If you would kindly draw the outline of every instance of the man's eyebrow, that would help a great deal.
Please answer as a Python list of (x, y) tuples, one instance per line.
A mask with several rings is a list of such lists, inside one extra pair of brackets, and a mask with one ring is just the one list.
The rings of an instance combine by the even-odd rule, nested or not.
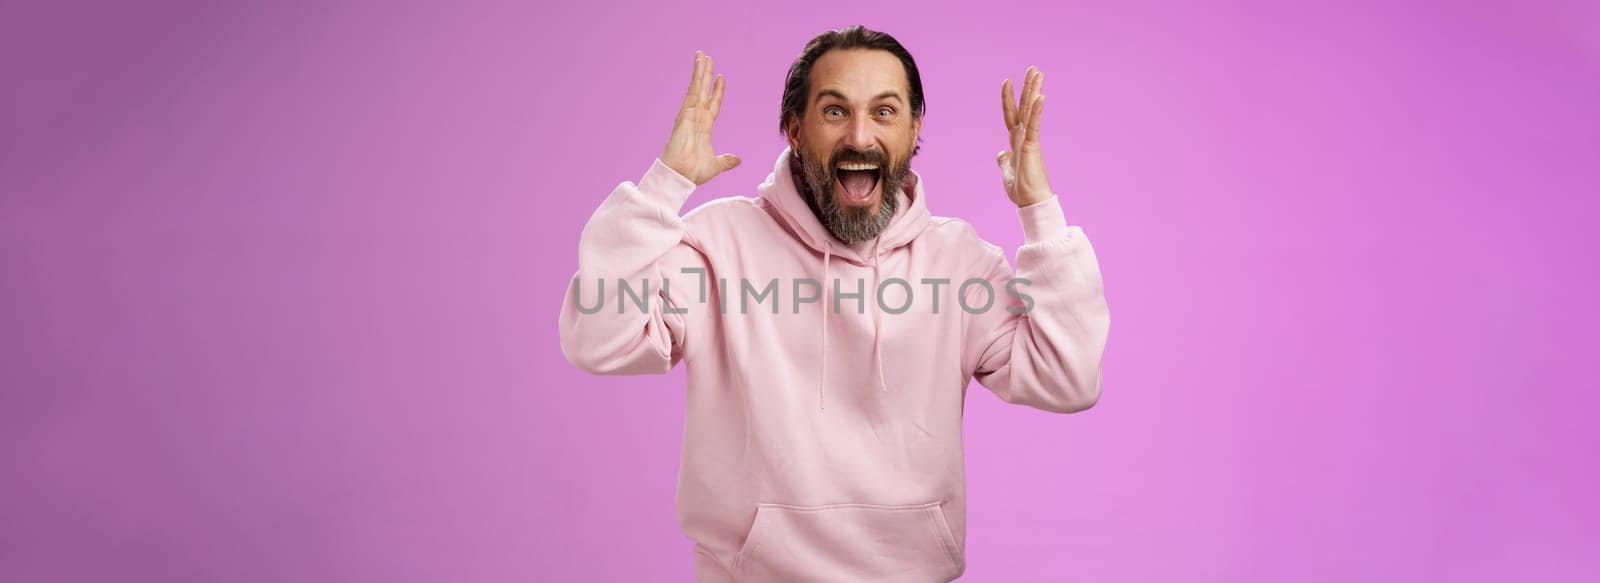
[[(848, 102), (849, 100), (846, 96), (836, 90), (830, 89), (824, 89), (819, 92), (817, 98), (818, 101), (825, 97), (833, 97), (839, 100)], [(877, 100), (892, 98), (902, 100), (898, 92), (892, 90), (881, 93), (872, 99)]]

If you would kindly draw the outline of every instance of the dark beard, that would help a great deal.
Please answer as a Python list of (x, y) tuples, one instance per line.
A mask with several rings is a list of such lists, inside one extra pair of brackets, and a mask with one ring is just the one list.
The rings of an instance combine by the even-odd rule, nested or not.
[[(792, 151), (791, 168), (797, 185), (801, 190), (801, 195), (826, 229), (837, 239), (847, 244), (872, 239), (882, 233), (891, 222), (898, 208), (898, 194), (902, 189), (909, 171), (909, 158), (891, 166), (882, 152), (859, 152), (840, 148), (834, 152), (829, 160), (814, 163), (805, 159), (796, 149)], [(878, 212), (873, 214), (862, 208), (840, 208), (835, 197), (837, 164), (849, 161), (878, 163), (880, 171), (881, 202)]]

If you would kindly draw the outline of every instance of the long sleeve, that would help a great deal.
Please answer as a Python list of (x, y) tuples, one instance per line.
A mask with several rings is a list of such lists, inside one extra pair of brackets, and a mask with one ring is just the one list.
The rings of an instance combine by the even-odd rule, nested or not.
[[(974, 315), (968, 327), (965, 359), (977, 380), (1004, 401), (1058, 413), (1070, 413), (1093, 407), (1100, 395), (1102, 355), (1107, 341), (1110, 319), (1098, 265), (1093, 249), (1081, 228), (1067, 225), (1057, 196), (1019, 209), (1025, 240), (1017, 252), (1017, 268), (1010, 295), (1006, 286), (1014, 275), (1002, 251), (986, 275), (996, 299), (991, 309)], [(981, 307), (984, 298), (976, 297), (969, 304)], [(968, 293), (980, 294), (979, 286), (973, 286)]]
[(580, 236), (578, 269), (564, 297), (559, 324), (562, 351), (570, 363), (593, 374), (658, 374), (668, 372), (682, 357), (688, 331), (685, 302), (701, 291), (697, 273), (684, 279), (683, 269), (704, 269), (704, 261), (688, 243), (680, 210), (696, 185), (657, 159), (637, 183), (624, 182), (618, 185), (591, 216)]

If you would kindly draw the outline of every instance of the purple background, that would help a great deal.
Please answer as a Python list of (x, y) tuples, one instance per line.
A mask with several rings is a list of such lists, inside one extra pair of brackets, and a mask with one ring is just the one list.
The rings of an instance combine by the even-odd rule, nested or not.
[(1586, 3), (1250, 3), (988, 4), (959, 12), (929, 3), (792, 3), (770, 8), (732, 1), (693, 6), (581, 2), (397, 7), (388, 3), (264, 2), (251, 6), (198, 2), (0, 4), (0, 581), (599, 581), (691, 579), (690, 543), (679, 533), (673, 499), (683, 420), (683, 375), (596, 379), (568, 366), (558, 350), (556, 317), (584, 220), (617, 182), (638, 179), (664, 143), (697, 48), (710, 52), (729, 83), (715, 144), (746, 164), (698, 190), (688, 204), (754, 191), (783, 145), (775, 130), (783, 72), (804, 41), (822, 30), (859, 22), (896, 34), (920, 60), (929, 98), (920, 170), (935, 214), (966, 218), (987, 238), (1014, 251), (1022, 236), (992, 157), (1004, 145), (997, 85), (1035, 63), (1047, 73), (1043, 146), (1068, 216), (1094, 239), (1114, 317), (1100, 405), (1067, 417), (1007, 405), (974, 384), (966, 420), (970, 514), (967, 581), (1593, 580), (1600, 571), (1599, 399), (1589, 370), (1597, 344), (1595, 202), (1600, 169), (1600, 7)]

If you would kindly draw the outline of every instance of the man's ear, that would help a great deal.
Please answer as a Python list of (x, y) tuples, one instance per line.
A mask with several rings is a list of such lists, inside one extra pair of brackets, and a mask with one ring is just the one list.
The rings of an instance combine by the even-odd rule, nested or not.
[(785, 124), (785, 136), (791, 150), (798, 151), (798, 142), (797, 138), (798, 122), (796, 118), (791, 117)]

